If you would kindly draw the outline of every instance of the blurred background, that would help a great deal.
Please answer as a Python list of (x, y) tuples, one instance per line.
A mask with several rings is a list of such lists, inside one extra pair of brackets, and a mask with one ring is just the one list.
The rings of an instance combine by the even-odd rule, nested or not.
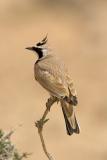
[(33, 154), (29, 157), (30, 160), (39, 159), (37, 160), (47, 159), (43, 152), (37, 130), (34, 126), (34, 122), (40, 118), (45, 109), (45, 103), (49, 95), (34, 79), (33, 70), (33, 66), (37, 58), (32, 52), (28, 52), (25, 48), (36, 43), (44, 37), (48, 32), (48, 44), (55, 54), (62, 58), (68, 67), (75, 82), (75, 84), (78, 94), (79, 103), (76, 112), (81, 128), (81, 134), (79, 135), (67, 136), (63, 117), (61, 109), (59, 105), (55, 104), (48, 115), (49, 121), (45, 127), (44, 134), (48, 150), (56, 160), (60, 159), (63, 160), (73, 159), (90, 160), (107, 160), (107, 0), (56, 0), (52, 1), (48, 0), (0, 0), (0, 128), (6, 131), (10, 131), (12, 128), (16, 130), (12, 138), (13, 142), (21, 152), (27, 151)]

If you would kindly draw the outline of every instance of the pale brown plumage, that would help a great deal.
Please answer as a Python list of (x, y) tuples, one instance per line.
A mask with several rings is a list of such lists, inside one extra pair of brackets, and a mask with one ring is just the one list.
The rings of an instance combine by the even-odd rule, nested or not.
[[(66, 124), (67, 132), (70, 136), (73, 132), (78, 133), (79, 133), (79, 128), (75, 115), (74, 111), (74, 107), (73, 105), (68, 103), (63, 100), (64, 97), (69, 97), (69, 90), (70, 89), (71, 94), (74, 96), (76, 96), (76, 92), (74, 88), (72, 80), (69, 75), (67, 70), (62, 62), (57, 58), (53, 55), (47, 55), (46, 57), (36, 63), (35, 62), (34, 69), (34, 75), (36, 80), (52, 95), (50, 96), (54, 96), (58, 98), (59, 98), (60, 102), (61, 102), (62, 110), (63, 111)], [(69, 87), (69, 89), (67, 88)], [(70, 128), (71, 127), (73, 128)]]
[(57, 58), (52, 55), (48, 55), (43, 59), (41, 60), (36, 63), (35, 62), (34, 69), (34, 74), (35, 78), (43, 87), (49, 91), (49, 93), (53, 95), (54, 94), (55, 96), (61, 98), (59, 97), (69, 95), (68, 88), (66, 72), (64, 67), (63, 64), (58, 63), (60, 62)]
[(35, 46), (26, 48), (35, 52), (38, 54), (38, 59), (35, 64), (34, 67), (34, 74), (35, 78), (49, 93), (52, 97), (55, 97), (60, 101), (61, 105), (65, 120), (66, 126), (67, 131), (68, 135), (72, 135), (73, 133), (77, 133), (77, 135), (80, 131), (78, 123), (76, 119), (75, 112), (75, 107), (77, 104), (77, 97), (76, 92), (74, 88), (73, 82), (66, 68), (62, 62), (62, 61), (52, 54), (48, 54), (48, 49), (43, 47), (43, 46), (47, 41), (47, 37), (45, 37), (42, 41), (36, 44), (36, 48)]

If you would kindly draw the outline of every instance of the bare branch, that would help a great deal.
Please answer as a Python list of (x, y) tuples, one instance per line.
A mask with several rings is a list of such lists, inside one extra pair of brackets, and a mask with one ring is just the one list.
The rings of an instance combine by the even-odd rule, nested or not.
[(35, 123), (35, 125), (38, 129), (38, 134), (39, 134), (43, 149), (43, 150), (45, 154), (49, 160), (53, 160), (52, 156), (48, 153), (45, 143), (43, 135), (43, 128), (44, 124), (50, 119), (46, 119), (46, 117), (48, 113), (49, 112), (52, 105), (57, 101), (58, 102), (57, 98), (53, 97), (50, 97), (47, 102), (46, 105), (46, 110), (45, 110), (43, 115), (41, 119)]

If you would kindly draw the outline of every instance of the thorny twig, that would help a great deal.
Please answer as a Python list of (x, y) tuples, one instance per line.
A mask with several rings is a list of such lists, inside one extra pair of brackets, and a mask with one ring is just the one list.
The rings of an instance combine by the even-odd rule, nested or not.
[(46, 117), (48, 113), (49, 112), (52, 105), (57, 101), (58, 103), (58, 99), (54, 97), (50, 97), (47, 102), (46, 105), (46, 109), (41, 119), (35, 123), (35, 125), (38, 129), (38, 134), (39, 134), (43, 149), (45, 154), (49, 160), (53, 160), (52, 156), (48, 153), (45, 143), (43, 135), (43, 128), (44, 124), (50, 119), (46, 119)]

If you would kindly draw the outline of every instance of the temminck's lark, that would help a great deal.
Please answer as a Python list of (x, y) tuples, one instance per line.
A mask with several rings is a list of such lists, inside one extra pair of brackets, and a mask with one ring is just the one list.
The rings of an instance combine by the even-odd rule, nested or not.
[(68, 135), (72, 135), (74, 133), (80, 134), (80, 130), (75, 114), (75, 107), (77, 104), (78, 103), (77, 98), (76, 91), (74, 88), (73, 82), (67, 70), (61, 61), (55, 55), (51, 54), (49, 54), (49, 51), (47, 47), (45, 47), (45, 45), (47, 42), (47, 35), (42, 41), (37, 43), (36, 45), (31, 47), (27, 47), (26, 49), (33, 51), (38, 54), (38, 59), (35, 63), (34, 68), (34, 75), (36, 80), (48, 91), (52, 98), (57, 98), (59, 102), (60, 100), (61, 105), (65, 120), (67, 132)]

